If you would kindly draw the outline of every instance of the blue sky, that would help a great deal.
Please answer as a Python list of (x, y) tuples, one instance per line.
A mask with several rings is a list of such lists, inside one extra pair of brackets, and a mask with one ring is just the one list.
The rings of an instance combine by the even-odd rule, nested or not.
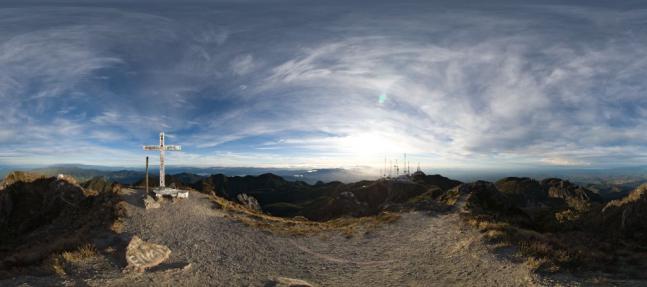
[(0, 8), (0, 165), (42, 165), (60, 163), (127, 166), (142, 164), (142, 144), (155, 144), (159, 131), (166, 131), (168, 144), (181, 144), (185, 151), (170, 154), (170, 164), (202, 166), (298, 166), (303, 167), (382, 166), (385, 155), (397, 159), (404, 153), (424, 167), (498, 168), (553, 166), (603, 167), (644, 164), (647, 158), (647, 48), (647, 4), (623, 0), (622, 5), (591, 1), (573, 1), (564, 6), (558, 1), (278, 1), (207, 1), (178, 4), (147, 1), (120, 2), (108, 1), (4, 1)]

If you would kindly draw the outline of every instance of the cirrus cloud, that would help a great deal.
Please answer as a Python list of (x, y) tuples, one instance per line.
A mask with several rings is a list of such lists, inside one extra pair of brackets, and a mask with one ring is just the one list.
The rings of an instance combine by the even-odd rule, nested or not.
[[(642, 164), (647, 154), (647, 138), (642, 134), (647, 126), (646, 86), (642, 78), (647, 70), (647, 37), (642, 24), (647, 20), (647, 7), (594, 6), (557, 6), (552, 3), (528, 5), (505, 1), (484, 4), (408, 2), (405, 6), (378, 1), (367, 7), (363, 1), (305, 5), (287, 1), (239, 4), (228, 2), (201, 3), (178, 10), (168, 3), (149, 10), (146, 3), (92, 6), (69, 2), (39, 6), (0, 8), (0, 98), (6, 104), (0, 116), (0, 143), (6, 152), (0, 156), (2, 163), (35, 162), (47, 156), (49, 162), (84, 162), (110, 153), (114, 162), (132, 162), (141, 144), (149, 143), (161, 129), (167, 131), (187, 150), (184, 156), (173, 155), (175, 161), (182, 164), (221, 165), (381, 165), (385, 153), (395, 157), (405, 152), (436, 166), (590, 165), (595, 166)], [(50, 154), (40, 148), (45, 140), (53, 148)], [(83, 145), (84, 155), (66, 147)]]

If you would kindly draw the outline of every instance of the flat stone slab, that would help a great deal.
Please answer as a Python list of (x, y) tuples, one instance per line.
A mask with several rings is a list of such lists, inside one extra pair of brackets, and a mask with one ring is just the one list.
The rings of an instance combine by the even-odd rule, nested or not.
[(315, 286), (303, 280), (293, 278), (283, 277), (276, 277), (267, 284), (264, 286), (269, 287), (313, 287)]
[(167, 259), (171, 255), (171, 250), (167, 247), (163, 245), (155, 244), (143, 241), (135, 234), (127, 247), (126, 254), (126, 258), (128, 265), (127, 270), (133, 270), (137, 272), (143, 272), (146, 268), (150, 268), (158, 265)]

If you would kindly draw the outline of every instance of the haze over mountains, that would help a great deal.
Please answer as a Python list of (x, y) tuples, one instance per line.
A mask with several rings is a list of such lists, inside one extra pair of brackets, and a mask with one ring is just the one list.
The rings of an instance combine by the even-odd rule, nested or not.
[[(511, 176), (541, 179), (554, 177), (566, 179), (584, 186), (610, 199), (620, 198), (647, 181), (647, 167), (637, 166), (633, 167), (606, 169), (574, 169), (576, 168), (521, 170), (509, 171), (467, 170), (457, 170), (439, 169), (434, 172), (465, 182), (480, 180), (495, 181), (501, 178)], [(380, 170), (367, 167), (345, 168), (303, 169), (237, 167), (208, 167), (210, 168), (167, 166), (167, 174), (176, 174), (183, 173), (192, 174), (198, 177), (205, 177), (214, 174), (222, 174), (228, 176), (260, 175), (266, 173), (270, 173), (280, 176), (289, 181), (302, 181), (313, 184), (319, 181), (325, 182), (338, 181), (348, 183), (363, 180), (372, 180), (381, 177)], [(132, 184), (143, 178), (144, 168), (134, 168), (65, 164), (34, 168), (19, 168), (8, 166), (0, 167), (0, 179), (12, 170), (27, 170), (50, 176), (54, 176), (58, 174), (67, 174), (84, 181), (99, 176), (104, 177), (112, 181), (124, 184)], [(159, 172), (155, 165), (150, 167), (149, 173), (154, 176)]]

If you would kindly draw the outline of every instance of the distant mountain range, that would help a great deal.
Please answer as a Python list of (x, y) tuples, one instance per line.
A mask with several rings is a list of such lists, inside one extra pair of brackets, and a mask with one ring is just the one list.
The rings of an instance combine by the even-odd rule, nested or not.
[[(585, 168), (562, 168), (507, 171), (485, 170), (437, 169), (432, 172), (437, 173), (466, 182), (472, 182), (478, 180), (494, 181), (508, 176), (529, 177), (540, 180), (553, 177), (564, 178), (587, 188), (610, 200), (620, 198), (647, 181), (647, 166), (642, 166), (603, 169)], [(303, 181), (312, 185), (318, 181), (325, 182), (339, 181), (346, 183), (377, 179), (379, 175), (376, 170), (369, 167), (309, 169), (285, 168), (231, 167), (193, 167), (167, 166), (167, 175), (176, 175), (182, 173), (197, 177), (207, 177), (214, 174), (222, 174), (228, 176), (235, 176), (258, 175), (269, 173), (275, 174), (289, 181)], [(31, 171), (50, 176), (61, 174), (71, 175), (81, 181), (86, 181), (94, 177), (101, 176), (111, 181), (130, 185), (144, 178), (144, 168), (96, 166), (92, 165), (62, 164), (37, 168), (30, 167), (0, 166), (0, 178), (4, 178), (7, 173), (13, 170)], [(159, 171), (155, 166), (148, 171), (151, 176), (157, 175)]]
[[(377, 174), (371, 174), (371, 169), (358, 167), (349, 169), (337, 168), (315, 169), (260, 168), (254, 167), (209, 167), (205, 168), (193, 167), (185, 167), (167, 166), (166, 173), (170, 175), (184, 173), (205, 177), (214, 174), (222, 174), (228, 176), (261, 175), (259, 174), (271, 173), (279, 176), (289, 181), (302, 181), (313, 184), (319, 181), (328, 182), (332, 181), (351, 182), (367, 179), (373, 179), (377, 178)], [(4, 167), (0, 166), (0, 177), (4, 178), (7, 173), (13, 170), (18, 170), (29, 171), (42, 174), (48, 176), (54, 176), (60, 174), (70, 175), (81, 181), (85, 181), (98, 176), (107, 178), (108, 180), (124, 184), (132, 184), (143, 178), (145, 173), (144, 169), (120, 167), (112, 167), (85, 165), (64, 164), (66, 165), (56, 165), (39, 168), (20, 168)], [(152, 176), (158, 175), (159, 171), (157, 168), (151, 168), (148, 173)]]

